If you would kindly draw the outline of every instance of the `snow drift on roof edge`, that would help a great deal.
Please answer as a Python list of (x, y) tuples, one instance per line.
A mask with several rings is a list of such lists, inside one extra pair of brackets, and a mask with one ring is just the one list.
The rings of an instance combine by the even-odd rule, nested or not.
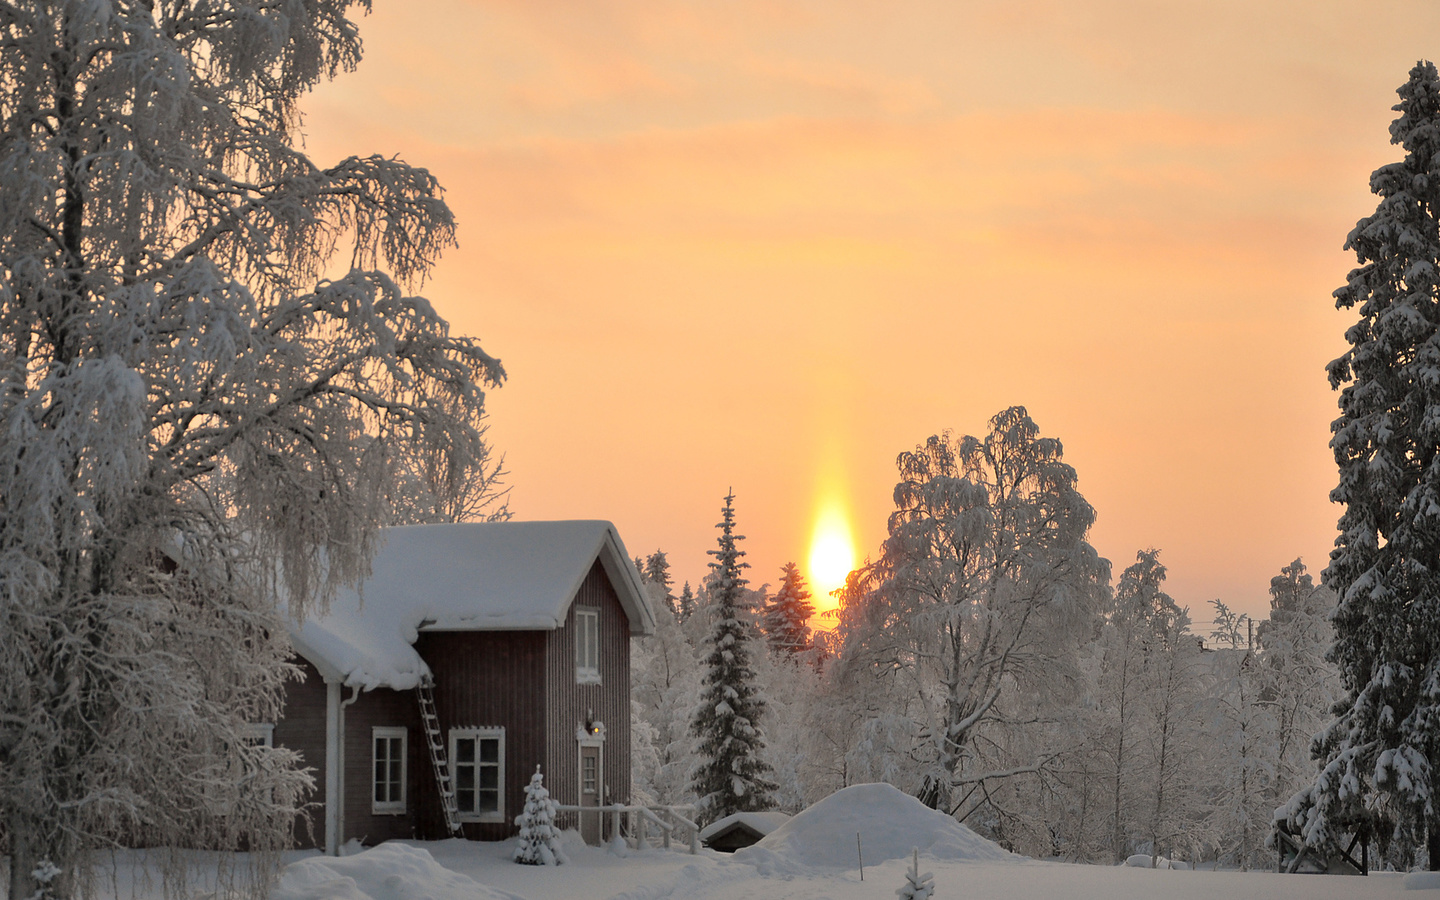
[(412, 690), (431, 671), (413, 647), (421, 627), (439, 630), (550, 630), (561, 626), (579, 586), (610, 538), (622, 564), (630, 564), (612, 524), (601, 519), (551, 522), (504, 522), (408, 526), (385, 529), (382, 545), (372, 563), (372, 573), (359, 590), (342, 590), (327, 611), (290, 627), (294, 647), (327, 676), (366, 690), (381, 687)]
[(734, 859), (755, 865), (763, 875), (799, 874), (806, 868), (857, 868), (856, 836), (858, 832), (866, 866), (909, 856), (913, 847), (931, 858), (950, 860), (1000, 861), (1022, 859), (978, 835), (952, 817), (930, 808), (889, 784), (878, 783), (857, 785), (839, 790), (793, 817), (753, 846), (735, 852)]

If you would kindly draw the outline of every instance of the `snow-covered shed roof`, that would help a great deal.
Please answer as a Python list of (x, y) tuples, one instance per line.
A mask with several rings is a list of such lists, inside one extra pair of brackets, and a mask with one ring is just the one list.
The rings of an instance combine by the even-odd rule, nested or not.
[(752, 832), (756, 840), (765, 836), (790, 820), (791, 816), (782, 812), (768, 811), (764, 812), (737, 812), (721, 818), (710, 824), (700, 831), (699, 837), (702, 842), (707, 842), (723, 834), (738, 828)]
[(356, 590), (343, 590), (326, 610), (290, 627), (295, 649), (317, 667), (325, 678), (369, 690), (379, 686), (402, 690), (414, 688), (431, 671), (412, 646), (421, 631), (550, 630), (561, 627), (586, 575), (598, 559), (615, 588), (633, 634), (653, 634), (654, 620), (638, 575), (612, 523), (599, 520), (440, 524), (388, 528), (372, 564), (372, 575)]

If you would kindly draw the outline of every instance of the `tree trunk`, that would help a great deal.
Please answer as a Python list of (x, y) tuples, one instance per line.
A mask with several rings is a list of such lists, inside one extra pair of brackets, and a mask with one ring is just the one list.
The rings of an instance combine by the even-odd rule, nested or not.
[(1121, 663), (1120, 682), (1118, 743), (1115, 761), (1115, 779), (1113, 805), (1112, 855), (1115, 865), (1124, 861), (1123, 832), (1121, 813), (1121, 801), (1123, 782), (1126, 721), (1126, 703), (1129, 647), (1127, 639), (1125, 649), (1125, 657)]
[(6, 824), (9, 835), (10, 851), (9, 898), (28, 898), (36, 892), (36, 887), (32, 873), (37, 866), (28, 841), (30, 825), (18, 811), (12, 811)]
[(1428, 857), (1428, 871), (1440, 871), (1440, 817), (1434, 816), (1429, 816), (1426, 823), (1427, 827), (1426, 842)]

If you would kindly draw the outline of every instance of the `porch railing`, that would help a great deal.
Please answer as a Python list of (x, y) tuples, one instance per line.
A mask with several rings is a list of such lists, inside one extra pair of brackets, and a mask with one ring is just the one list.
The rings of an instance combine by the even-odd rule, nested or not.
[(617, 804), (598, 806), (556, 805), (556, 812), (576, 814), (577, 820), (583, 824), (586, 815), (596, 815), (597, 830), (603, 834), (604, 816), (610, 815), (610, 840), (619, 835), (631, 849), (640, 849), (652, 846), (652, 832), (664, 849), (670, 849), (673, 837), (682, 836), (688, 838), (688, 849), (691, 854), (699, 854), (699, 825), (682, 813), (693, 813), (693, 806), (636, 806)]

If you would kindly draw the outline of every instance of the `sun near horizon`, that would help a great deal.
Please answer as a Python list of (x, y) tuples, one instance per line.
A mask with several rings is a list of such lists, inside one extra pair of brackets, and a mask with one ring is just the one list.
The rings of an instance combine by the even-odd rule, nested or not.
[(812, 627), (824, 627), (821, 614), (834, 608), (838, 605), (831, 592), (842, 586), (855, 563), (854, 539), (848, 511), (844, 503), (836, 497), (823, 501), (817, 510), (807, 559), (806, 576), (809, 583), (816, 612), (811, 621)]

